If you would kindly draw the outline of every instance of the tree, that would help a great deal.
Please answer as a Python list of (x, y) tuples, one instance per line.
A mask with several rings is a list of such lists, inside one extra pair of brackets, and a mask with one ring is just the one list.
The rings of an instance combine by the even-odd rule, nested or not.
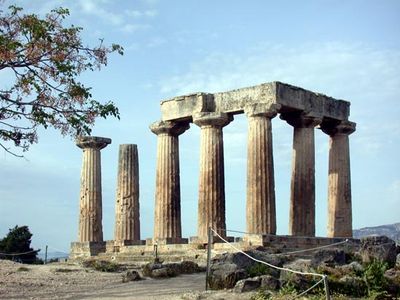
[(16, 225), (13, 229), (9, 229), (9, 232), (6, 237), (0, 240), (0, 257), (6, 259), (12, 260), (16, 260), (20, 261), (24, 263), (33, 263), (37, 260), (36, 256), (38, 251), (34, 250), (30, 247), (32, 234), (30, 232), (28, 226), (20, 226), (20, 227)]
[(6, 151), (14, 155), (19, 156), (6, 145), (11, 144), (23, 151), (27, 151), (30, 145), (38, 141), (37, 128), (42, 125), (44, 128), (53, 127), (64, 135), (72, 136), (89, 134), (96, 118), (112, 116), (119, 118), (118, 108), (110, 101), (103, 104), (93, 98), (90, 92), (91, 88), (79, 82), (78, 78), (81, 73), (88, 70), (98, 70), (103, 66), (107, 65), (107, 55), (113, 52), (123, 55), (123, 48), (115, 43), (108, 47), (103, 44), (102, 39), (96, 47), (84, 46), (80, 34), (83, 28), (72, 26), (64, 27), (63, 22), (69, 14), (68, 9), (60, 8), (53, 10), (42, 18), (35, 14), (23, 14), (20, 7), (10, 6), (6, 12), (0, 9), (0, 75), (8, 75), (11, 82), (7, 87), (3, 82), (0, 86), (0, 146)]

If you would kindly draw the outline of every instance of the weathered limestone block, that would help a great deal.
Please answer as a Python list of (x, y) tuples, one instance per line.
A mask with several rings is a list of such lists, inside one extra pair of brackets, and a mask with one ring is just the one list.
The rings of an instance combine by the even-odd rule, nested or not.
[(244, 111), (248, 118), (248, 145), (247, 178), (247, 206), (246, 210), (247, 232), (251, 234), (276, 234), (276, 228), (275, 188), (274, 179), (273, 151), (271, 118), (276, 116), (279, 105), (268, 103), (261, 103), (255, 105), (247, 106)]
[(181, 238), (181, 214), (180, 191), (179, 149), (179, 141), (178, 136), (189, 128), (189, 123), (167, 122), (162, 121), (153, 123), (150, 127), (151, 131), (158, 136), (157, 153), (156, 187), (155, 200), (154, 239), (177, 238)]
[(349, 135), (355, 131), (355, 123), (347, 121), (343, 121), (333, 126), (322, 126), (321, 129), (330, 136), (329, 145), (328, 197), (328, 214), (327, 237), (352, 237), (352, 214), (351, 191), (350, 157), (349, 146)]
[(225, 196), (224, 173), (223, 133), (222, 128), (228, 124), (233, 119), (229, 115), (222, 113), (200, 113), (193, 116), (193, 122), (201, 128), (200, 163), (199, 188), (198, 225), (198, 239), (207, 241), (208, 226), (210, 226), (218, 232), (221, 236), (226, 236), (225, 211)]
[(338, 120), (347, 120), (349, 115), (350, 107), (350, 103), (346, 101), (335, 99), (325, 95), (280, 82), (270, 82), (261, 84), (256, 86), (246, 87), (229, 91), (211, 94), (207, 93), (200, 93), (181, 96), (166, 100), (161, 103), (162, 120), (166, 121), (181, 120), (190, 121), (193, 114), (201, 112), (218, 112), (234, 114), (238, 113), (242, 113), (247, 105), (262, 103), (275, 103), (281, 106), (279, 113), (291, 111), (306, 111), (314, 115), (318, 114), (331, 119)]
[(289, 226), (289, 234), (297, 236), (315, 236), (315, 157), (314, 134), (314, 127), (321, 123), (322, 119), (320, 117), (312, 116), (300, 113), (289, 113), (287, 114), (281, 114), (281, 118), (285, 120), (294, 127), (293, 142), (292, 172), (291, 185), (290, 215)]
[(126, 241), (135, 241), (140, 240), (140, 223), (139, 200), (139, 177), (138, 154), (137, 145), (133, 144), (124, 144), (119, 146), (119, 158), (117, 183), (116, 204), (115, 235), (115, 243), (123, 243)]
[(102, 196), (101, 173), (101, 155), (100, 150), (104, 148), (111, 143), (111, 139), (100, 137), (85, 136), (83, 137), (79, 137), (76, 141), (76, 145), (82, 149), (83, 149), (83, 158), (81, 174), (80, 201), (79, 229), (78, 234), (78, 242), (103, 242), (102, 219)]

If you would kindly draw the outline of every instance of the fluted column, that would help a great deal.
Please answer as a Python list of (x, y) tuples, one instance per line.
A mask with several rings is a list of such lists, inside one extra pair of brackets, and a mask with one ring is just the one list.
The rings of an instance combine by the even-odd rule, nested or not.
[(328, 218), (327, 233), (328, 237), (352, 237), (352, 215), (350, 163), (349, 142), (349, 135), (355, 131), (355, 123), (347, 121), (343, 121), (339, 124), (334, 126), (322, 126), (321, 129), (330, 136), (329, 147), (329, 160), (328, 183)]
[(115, 242), (132, 241), (140, 240), (140, 230), (139, 185), (139, 177), (138, 154), (137, 145), (133, 144), (123, 144), (119, 146), (119, 157), (117, 182), (116, 203), (115, 232)]
[(281, 114), (281, 118), (285, 120), (294, 127), (293, 142), (291, 190), (289, 229), (289, 234), (297, 236), (315, 236), (315, 155), (314, 132), (314, 127), (321, 123), (321, 118), (316, 117), (303, 114)]
[(79, 223), (78, 242), (103, 242), (102, 217), (102, 197), (101, 174), (101, 155), (100, 150), (104, 148), (111, 143), (111, 139), (100, 137), (85, 136), (77, 138), (76, 145), (83, 150), (83, 160), (81, 174), (80, 201), (80, 210)]
[(185, 123), (180, 123), (162, 121), (153, 123), (150, 127), (151, 131), (158, 136), (157, 153), (156, 187), (155, 202), (154, 238), (154, 239), (173, 238), (182, 238), (181, 227), (181, 216), (179, 160), (179, 141), (178, 136), (189, 128), (189, 124)]
[(224, 173), (224, 164), (223, 135), (222, 128), (231, 121), (231, 117), (224, 113), (199, 113), (193, 116), (193, 122), (201, 128), (200, 159), (199, 189), (198, 212), (198, 240), (207, 240), (207, 232), (209, 226), (217, 230), (222, 236), (226, 236), (225, 211), (225, 196)]
[(245, 112), (248, 118), (248, 139), (247, 182), (247, 206), (246, 210), (247, 232), (253, 234), (276, 234), (276, 218), (275, 195), (272, 134), (271, 118), (276, 117), (278, 106), (275, 104), (257, 104), (245, 107)]

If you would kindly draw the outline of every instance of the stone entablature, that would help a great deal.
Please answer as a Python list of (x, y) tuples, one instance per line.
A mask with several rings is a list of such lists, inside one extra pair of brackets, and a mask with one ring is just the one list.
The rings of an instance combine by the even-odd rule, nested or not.
[(202, 112), (220, 112), (232, 114), (242, 113), (249, 104), (268, 103), (279, 104), (279, 113), (298, 111), (302, 111), (311, 116), (342, 121), (348, 119), (350, 112), (350, 103), (347, 101), (335, 99), (331, 97), (287, 84), (279, 82), (272, 82), (250, 87), (243, 88), (225, 92), (211, 94), (209, 93), (199, 93), (175, 97), (161, 102), (162, 121), (185, 120), (190, 121), (194, 114)]

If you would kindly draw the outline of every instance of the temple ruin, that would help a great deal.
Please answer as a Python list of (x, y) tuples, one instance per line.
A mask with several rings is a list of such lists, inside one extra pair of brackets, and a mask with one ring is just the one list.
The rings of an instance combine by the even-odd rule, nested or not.
[[(154, 236), (146, 241), (140, 240), (138, 165), (136, 145), (121, 145), (120, 149), (116, 208), (115, 240), (104, 242), (102, 236), (101, 213), (101, 181), (100, 150), (111, 143), (110, 139), (95, 137), (83, 137), (77, 141), (77, 145), (84, 150), (81, 180), (81, 192), (78, 242), (72, 243), (71, 256), (94, 255), (103, 252), (113, 254), (144, 254), (152, 251), (155, 244), (167, 251), (186, 251), (188, 247), (193, 250), (207, 242), (207, 231), (210, 226), (226, 238), (223, 128), (231, 123), (234, 115), (245, 113), (248, 121), (246, 217), (247, 222), (246, 235), (233, 241), (243, 246), (283, 242), (289, 247), (310, 247), (352, 237), (352, 221), (349, 137), (357, 125), (349, 120), (350, 103), (279, 82), (273, 82), (221, 93), (199, 93), (172, 98), (161, 102), (161, 120), (152, 124), (149, 129), (157, 136), (157, 160), (154, 221)], [(197, 237), (182, 238), (180, 185), (179, 148), (179, 136), (188, 131), (191, 122), (200, 127), (201, 131)], [(278, 116), (293, 127), (293, 146), (289, 222), (289, 236), (276, 236), (276, 221), (272, 118)], [(328, 210), (327, 238), (315, 237), (315, 156), (314, 129), (321, 129), (329, 139)]]

